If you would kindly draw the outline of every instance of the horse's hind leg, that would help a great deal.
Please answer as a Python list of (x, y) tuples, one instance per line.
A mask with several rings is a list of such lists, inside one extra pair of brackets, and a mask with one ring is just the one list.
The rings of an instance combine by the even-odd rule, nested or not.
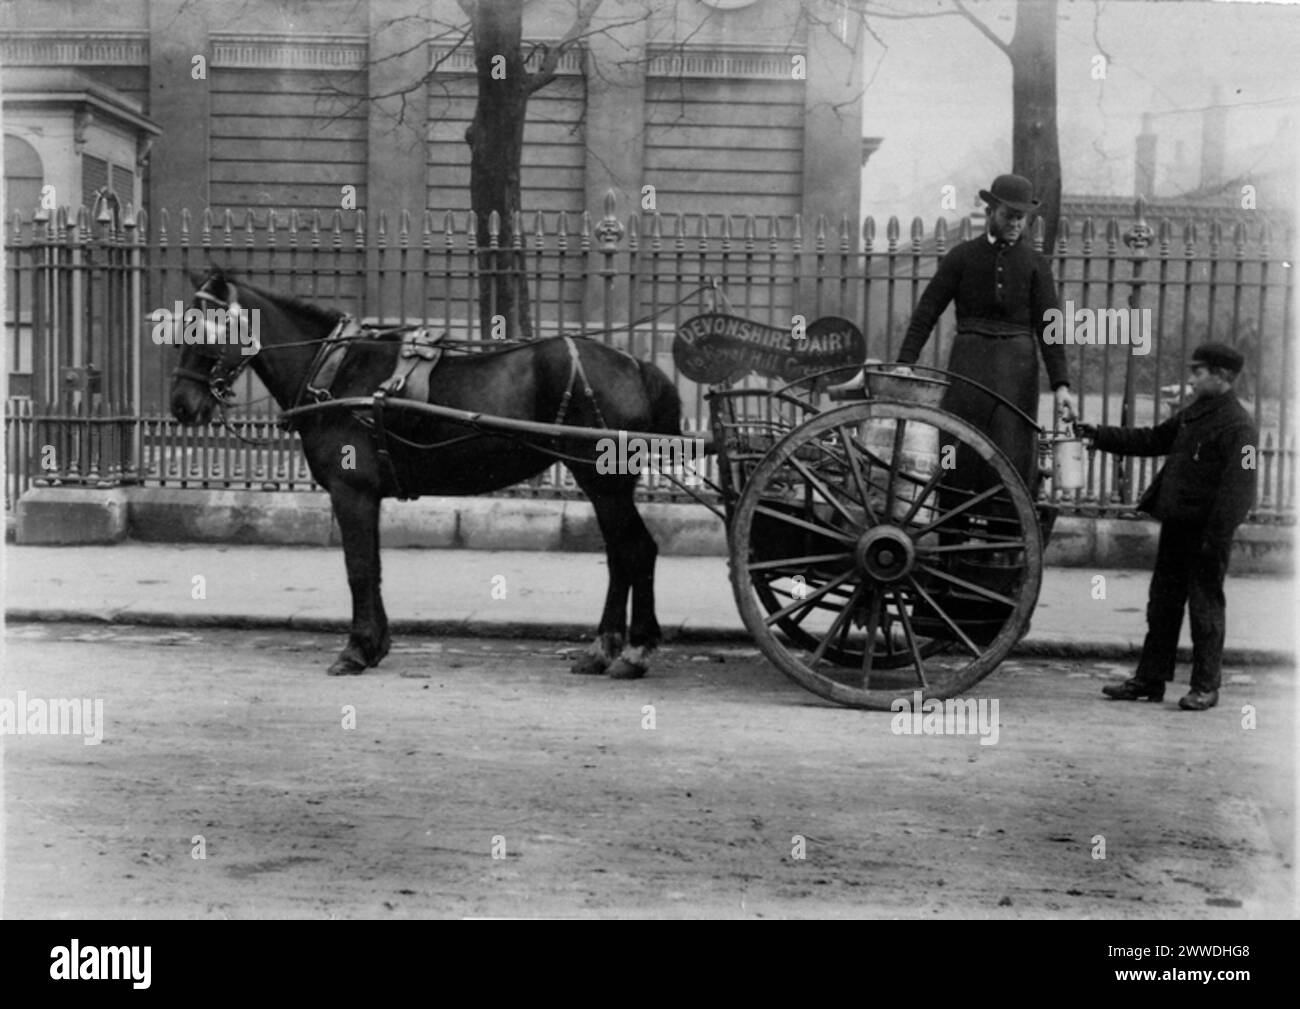
[(632, 580), (628, 572), (626, 552), (619, 547), (617, 538), (612, 531), (616, 528), (612, 506), (601, 496), (594, 495), (589, 491), (588, 496), (593, 505), (605, 545), (608, 575), (607, 592), (595, 640), (589, 650), (578, 658), (571, 668), (572, 673), (588, 675), (602, 675), (619, 656), (624, 647), (626, 636), (627, 604)]
[(373, 492), (348, 486), (338, 482), (330, 491), (335, 515), (339, 523), (353, 608), (351, 628), (347, 644), (328, 670), (330, 675), (355, 675), (379, 663), (388, 652), (390, 644), (387, 619), (380, 592), (381, 577), (379, 539), (380, 498)]
[[(606, 546), (610, 577), (605, 606), (598, 632), (599, 655), (584, 656), (578, 665), (593, 664), (602, 658), (609, 663), (606, 672), (613, 678), (638, 678), (646, 673), (650, 654), (658, 644), (661, 634), (654, 611), (654, 574), (657, 546), (637, 511), (634, 498), (636, 477), (610, 478), (575, 471), (575, 477), (592, 502)], [(632, 621), (629, 629), (626, 622), (629, 591), (632, 598)], [(622, 641), (627, 628), (625, 646)]]

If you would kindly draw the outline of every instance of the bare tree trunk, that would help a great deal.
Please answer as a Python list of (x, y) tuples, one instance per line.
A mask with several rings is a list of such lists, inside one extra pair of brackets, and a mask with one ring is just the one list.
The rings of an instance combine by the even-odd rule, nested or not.
[[(468, 11), (472, 15), (478, 94), (473, 121), (466, 131), (466, 140), (471, 149), (471, 207), (478, 219), (479, 264), (481, 275), (479, 294), (480, 315), (485, 339), (490, 336), (494, 315), (505, 318), (506, 339), (532, 339), (532, 330), (523, 257), (513, 251), (515, 215), (521, 213), (521, 164), (524, 126), (529, 94), (529, 81), (522, 50), (522, 0), (480, 0)], [(498, 252), (489, 251), (489, 216), (493, 210), (499, 215)]]
[(1044, 252), (1050, 255), (1054, 247), (1059, 224), (1062, 187), (1062, 178), (1057, 123), (1057, 95), (1056, 64), (1058, 0), (1018, 0), (1016, 27), (1008, 49), (1013, 71), (1013, 172), (1030, 179), (1042, 204), (1039, 210), (1045, 225)]

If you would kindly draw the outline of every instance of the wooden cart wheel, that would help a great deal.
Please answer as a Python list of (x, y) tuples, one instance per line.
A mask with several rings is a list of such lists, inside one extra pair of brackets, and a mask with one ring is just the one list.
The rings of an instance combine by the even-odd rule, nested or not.
[(964, 420), (933, 407), (880, 399), (834, 409), (816, 416), (778, 442), (753, 471), (736, 504), (729, 530), (731, 581), (741, 616), (763, 654), (792, 679), (823, 697), (848, 706), (887, 710), (896, 698), (948, 698), (963, 692), (995, 669), (1027, 630), (1041, 582), (1042, 538), (1035, 509), (1019, 473), (991, 440)]

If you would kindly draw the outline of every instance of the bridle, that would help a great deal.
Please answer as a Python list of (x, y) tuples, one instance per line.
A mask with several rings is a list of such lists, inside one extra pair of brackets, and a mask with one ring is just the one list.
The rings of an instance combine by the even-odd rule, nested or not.
[[(226, 333), (218, 333), (213, 323), (205, 321), (206, 342), (199, 345), (198, 356), (213, 361), (207, 372), (179, 366), (172, 371), (172, 378), (185, 378), (204, 384), (222, 409), (235, 398), (234, 384), (260, 350), (260, 342), (251, 353), (245, 353), (245, 347), (236, 339), (231, 339), (230, 328), (232, 321), (238, 321), (241, 312), (236, 285), (229, 281), (225, 281), (230, 300), (223, 300), (206, 289), (216, 278), (209, 278), (194, 294), (194, 299), (214, 304), (226, 312)], [(231, 364), (229, 347), (235, 347), (237, 359)], [(212, 352), (206, 352), (208, 347), (214, 348)]]
[[(199, 346), (198, 357), (213, 361), (207, 372), (179, 366), (172, 371), (172, 377), (189, 379), (204, 385), (217, 404), (217, 414), (222, 426), (241, 441), (251, 445), (262, 446), (272, 443), (270, 439), (251, 439), (244, 435), (231, 423), (226, 414), (226, 408), (235, 398), (234, 384), (261, 349), (260, 342), (255, 342), (253, 353), (244, 353), (245, 346), (236, 339), (231, 339), (230, 328), (232, 321), (238, 321), (242, 311), (238, 299), (238, 290), (230, 280), (225, 281), (230, 300), (223, 300), (206, 289), (216, 278), (210, 278), (193, 294), (196, 300), (212, 303), (226, 312), (226, 333), (218, 333), (213, 322), (205, 321), (206, 341)], [(230, 364), (229, 347), (235, 347), (237, 360)]]

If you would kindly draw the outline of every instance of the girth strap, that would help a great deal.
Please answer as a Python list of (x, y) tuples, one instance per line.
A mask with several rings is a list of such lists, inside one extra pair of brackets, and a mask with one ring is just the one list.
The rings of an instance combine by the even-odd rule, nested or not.
[(362, 328), (352, 317), (344, 315), (330, 334), (323, 341), (309, 370), (302, 394), (297, 398), (300, 402), (305, 396), (316, 403), (330, 398), (332, 386), (352, 341), (362, 332)]
[(576, 382), (581, 379), (583, 391), (593, 411), (596, 422), (594, 426), (603, 428), (607, 426), (583, 367), (577, 347), (572, 338), (565, 335), (564, 339), (570, 353), (571, 363), (570, 377), (554, 422), (558, 425), (563, 423), (568, 411)]
[(395, 496), (400, 499), (409, 500), (408, 496), (403, 493), (403, 488), (395, 466), (390, 455), (384, 413), (387, 394), (382, 389), (373, 393), (371, 413), (373, 424), (372, 436), (377, 458), (380, 464), (381, 478), (386, 477), (391, 484)]

